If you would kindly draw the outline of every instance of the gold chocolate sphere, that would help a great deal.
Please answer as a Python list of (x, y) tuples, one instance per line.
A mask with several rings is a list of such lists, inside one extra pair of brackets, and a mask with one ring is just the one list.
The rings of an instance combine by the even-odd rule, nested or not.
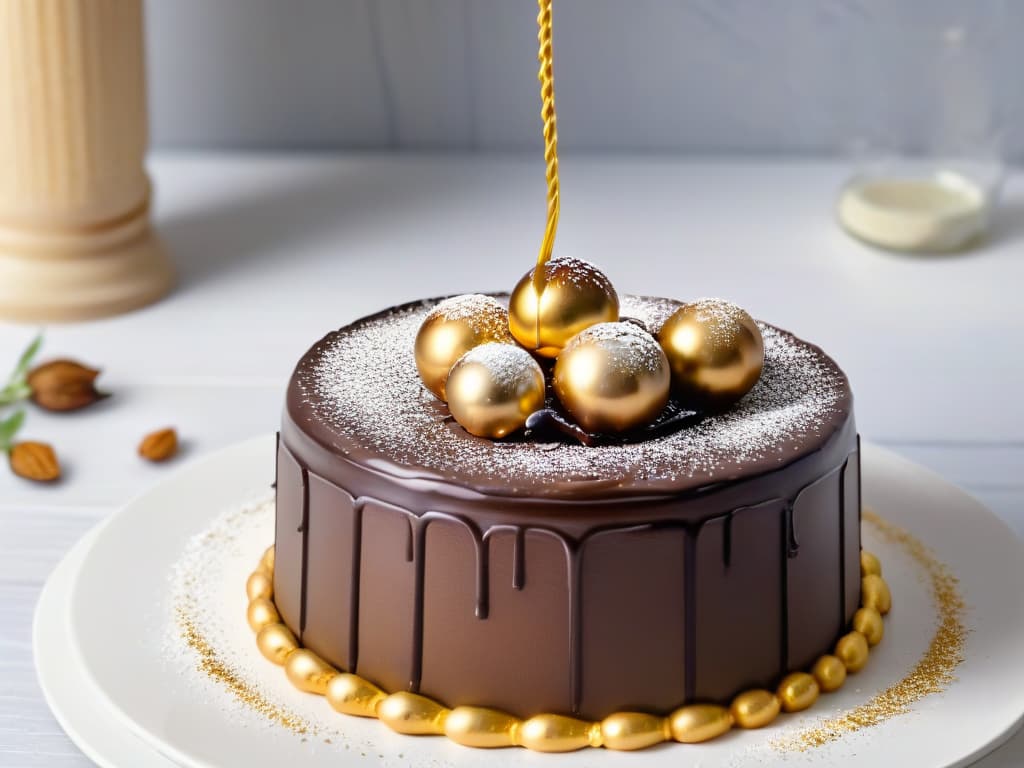
[(774, 693), (763, 689), (754, 689), (740, 694), (733, 699), (730, 709), (734, 722), (740, 727), (746, 729), (756, 729), (766, 726), (776, 718), (780, 711), (781, 703)]
[(457, 422), (472, 434), (483, 437), (501, 438), (523, 427), (529, 414), (543, 407), (545, 394), (544, 372), (530, 354), (518, 346), (499, 343), (487, 343), (474, 348), (461, 357), (452, 368), (446, 386), (449, 410)]
[(880, 613), (874, 607), (862, 607), (855, 612), (852, 623), (853, 629), (863, 635), (870, 646), (874, 646), (881, 642), (884, 635), (884, 624)]
[(839, 639), (836, 644), (834, 653), (843, 663), (848, 673), (856, 673), (865, 667), (869, 657), (869, 645), (865, 637), (857, 631), (852, 631)]
[(822, 655), (815, 663), (811, 671), (822, 692), (829, 692), (839, 689), (845, 682), (847, 675), (846, 666), (842, 660), (833, 655)]
[(560, 401), (579, 424), (590, 432), (621, 432), (653, 421), (666, 405), (670, 384), (670, 369), (666, 355), (652, 336), (634, 324), (627, 322), (596, 324), (573, 337), (559, 355), (554, 368), (553, 387)]
[(514, 746), (516, 734), (522, 722), (518, 718), (498, 710), (474, 706), (458, 706), (449, 713), (444, 723), (444, 732), (449, 739), (465, 746), (481, 748), (496, 748)]
[(627, 751), (643, 749), (665, 741), (671, 737), (671, 733), (668, 721), (664, 717), (638, 712), (619, 712), (606, 717), (601, 723), (602, 744), (607, 749)]
[(340, 673), (328, 682), (326, 697), (330, 706), (337, 711), (347, 714), (363, 717), (375, 717), (378, 705), (387, 697), (386, 693), (375, 685), (356, 675), (349, 673)]
[(701, 299), (685, 305), (667, 320), (657, 336), (671, 364), (673, 388), (684, 405), (701, 408), (722, 408), (734, 403), (750, 390), (759, 379), (763, 366), (764, 350), (761, 332), (748, 313), (736, 305), (720, 299)]
[(426, 315), (419, 329), (415, 343), (415, 357), (420, 376), (425, 386), (439, 398), (446, 399), (446, 381), (453, 365), (464, 354), (480, 344), (491, 342), (515, 343), (508, 329), (509, 321), (507, 309), (494, 298), (478, 294), (469, 294), (449, 298), (439, 303)]
[(269, 624), (260, 629), (257, 635), (257, 646), (264, 657), (278, 665), (284, 665), (289, 655), (299, 647), (298, 642), (294, 635), (285, 625), (278, 623), (276, 624)]
[(869, 575), (875, 575), (881, 577), (882, 573), (882, 567), (878, 557), (869, 552), (862, 550), (860, 554), (860, 565), (862, 577)]
[(613, 322), (619, 320), (619, 300), (614, 288), (608, 278), (599, 270), (587, 262), (572, 258), (555, 258), (544, 264), (540, 281), (535, 277), (536, 268), (527, 273), (518, 283), (512, 293), (509, 304), (509, 325), (511, 333), (521, 345), (546, 357), (555, 358), (572, 337), (592, 325), (603, 322)]
[(890, 612), (892, 602), (891, 593), (887, 584), (881, 576), (872, 573), (862, 577), (861, 600), (863, 606), (874, 608), (883, 616)]
[(711, 704), (690, 704), (682, 707), (674, 711), (669, 717), (669, 724), (673, 740), (683, 743), (698, 743), (712, 739), (730, 730), (733, 724), (733, 717), (728, 708)]
[(437, 735), (443, 733), (443, 723), (450, 711), (442, 705), (427, 697), (407, 691), (399, 691), (389, 695), (378, 703), (376, 713), (378, 718), (396, 732), (411, 735)]
[(813, 675), (803, 672), (794, 672), (784, 677), (777, 688), (776, 695), (780, 701), (782, 710), (786, 712), (796, 712), (805, 710), (817, 700), (820, 690), (819, 684)]
[(304, 648), (298, 648), (290, 653), (286, 658), (284, 666), (287, 677), (294, 687), (306, 692), (325, 695), (330, 681), (338, 672), (329, 664), (312, 651)]

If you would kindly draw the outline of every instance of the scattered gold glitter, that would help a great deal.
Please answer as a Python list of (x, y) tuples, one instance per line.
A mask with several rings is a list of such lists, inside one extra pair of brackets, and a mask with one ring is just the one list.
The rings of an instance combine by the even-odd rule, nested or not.
[(965, 605), (959, 589), (959, 581), (928, 547), (906, 530), (882, 518), (872, 511), (864, 509), (863, 520), (871, 524), (885, 541), (900, 547), (921, 569), (930, 588), (937, 613), (938, 626), (928, 648), (910, 672), (865, 703), (835, 717), (823, 720), (797, 734), (774, 741), (772, 746), (783, 751), (804, 751), (830, 743), (846, 735), (881, 723), (890, 718), (909, 712), (912, 704), (930, 695), (944, 691), (955, 679), (954, 670), (963, 661), (967, 632), (964, 622)]
[(271, 721), (282, 725), (295, 733), (302, 735), (315, 730), (309, 723), (297, 715), (272, 703), (245, 681), (239, 673), (221, 660), (217, 653), (182, 607), (178, 607), (176, 611), (178, 626), (183, 640), (198, 656), (197, 669), (225, 687), (234, 697), (251, 709)]
[[(174, 602), (174, 613), (178, 634), (187, 647), (197, 655), (196, 669), (224, 688), (243, 705), (275, 724), (279, 724), (300, 735), (315, 734), (317, 729), (300, 716), (271, 702), (236, 668), (227, 663), (202, 630), (197, 619), (198, 599), (204, 580), (195, 563), (191, 563), (191, 567), (177, 575), (179, 590)], [(195, 544), (197, 550), (207, 551), (212, 549), (221, 550), (235, 546), (241, 532), (261, 515), (266, 514), (267, 505), (273, 501), (261, 501), (247, 504), (225, 515), (215, 527), (200, 534)]]

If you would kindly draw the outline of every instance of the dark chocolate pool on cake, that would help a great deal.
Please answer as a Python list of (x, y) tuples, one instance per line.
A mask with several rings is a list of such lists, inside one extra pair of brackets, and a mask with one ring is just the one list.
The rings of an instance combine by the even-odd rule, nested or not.
[[(415, 690), (450, 705), (492, 706), (520, 716), (554, 711), (594, 719), (622, 710), (665, 712), (691, 701), (726, 702), (741, 689), (773, 686), (787, 671), (809, 667), (843, 633), (859, 602), (860, 499), (858, 442), (848, 382), (835, 363), (818, 348), (764, 323), (765, 369), (755, 388), (731, 410), (668, 435), (640, 443), (591, 447), (562, 443), (490, 441), (467, 435), (420, 382), (411, 349), (419, 324), (434, 303), (430, 300), (387, 310), (327, 335), (301, 360), (289, 386), (278, 455), (275, 599), (282, 618), (306, 646), (333, 664), (390, 690)], [(657, 326), (677, 305), (666, 300), (626, 296), (621, 313)]]

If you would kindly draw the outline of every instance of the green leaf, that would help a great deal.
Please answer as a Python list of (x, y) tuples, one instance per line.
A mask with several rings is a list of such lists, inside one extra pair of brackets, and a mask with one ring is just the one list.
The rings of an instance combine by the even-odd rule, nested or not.
[(27, 399), (31, 396), (32, 392), (31, 388), (26, 384), (9, 384), (0, 391), (0, 407), (13, 404)]
[(26, 414), (24, 409), (19, 409), (10, 416), (0, 422), (0, 451), (6, 452), (10, 450), (14, 438), (22, 426), (24, 422)]
[(19, 359), (14, 370), (11, 375), (8, 382), (8, 386), (15, 384), (23, 384), (35, 358), (41, 348), (43, 341), (43, 333), (40, 332), (25, 350)]

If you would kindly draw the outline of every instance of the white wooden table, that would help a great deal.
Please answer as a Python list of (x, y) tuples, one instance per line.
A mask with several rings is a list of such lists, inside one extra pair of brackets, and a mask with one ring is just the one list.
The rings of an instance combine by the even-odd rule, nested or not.
[[(45, 356), (68, 355), (104, 367), (102, 385), (115, 395), (93, 409), (67, 417), (31, 412), (22, 436), (55, 443), (66, 469), (66, 480), (53, 488), (25, 484), (0, 467), (0, 766), (67, 766), (88, 764), (51, 718), (39, 692), (31, 661), (30, 624), (36, 597), (49, 572), (78, 536), (173, 468), (144, 465), (134, 453), (142, 434), (169, 424), (180, 430), (185, 448), (179, 464), (246, 437), (276, 429), (286, 379), (297, 358), (324, 332), (383, 306), (420, 297), (478, 290), (509, 289), (534, 260), (544, 218), (544, 172), (537, 157), (163, 154), (152, 162), (157, 192), (157, 222), (180, 268), (181, 287), (163, 304), (122, 318), (47, 330)], [(563, 159), (563, 214), (557, 250), (602, 264), (620, 291), (655, 293), (683, 298), (720, 294), (826, 348), (850, 374), (862, 435), (902, 452), (970, 490), (1024, 536), (1024, 309), (1024, 176), (1010, 178), (991, 243), (971, 254), (942, 258), (900, 257), (874, 251), (847, 238), (833, 223), (831, 203), (848, 169), (838, 164), (685, 161), (656, 158), (608, 159), (569, 156)], [(12, 363), (35, 329), (0, 324), (0, 369)], [(1024, 763), (1024, 738), (982, 763), (993, 768)]]

